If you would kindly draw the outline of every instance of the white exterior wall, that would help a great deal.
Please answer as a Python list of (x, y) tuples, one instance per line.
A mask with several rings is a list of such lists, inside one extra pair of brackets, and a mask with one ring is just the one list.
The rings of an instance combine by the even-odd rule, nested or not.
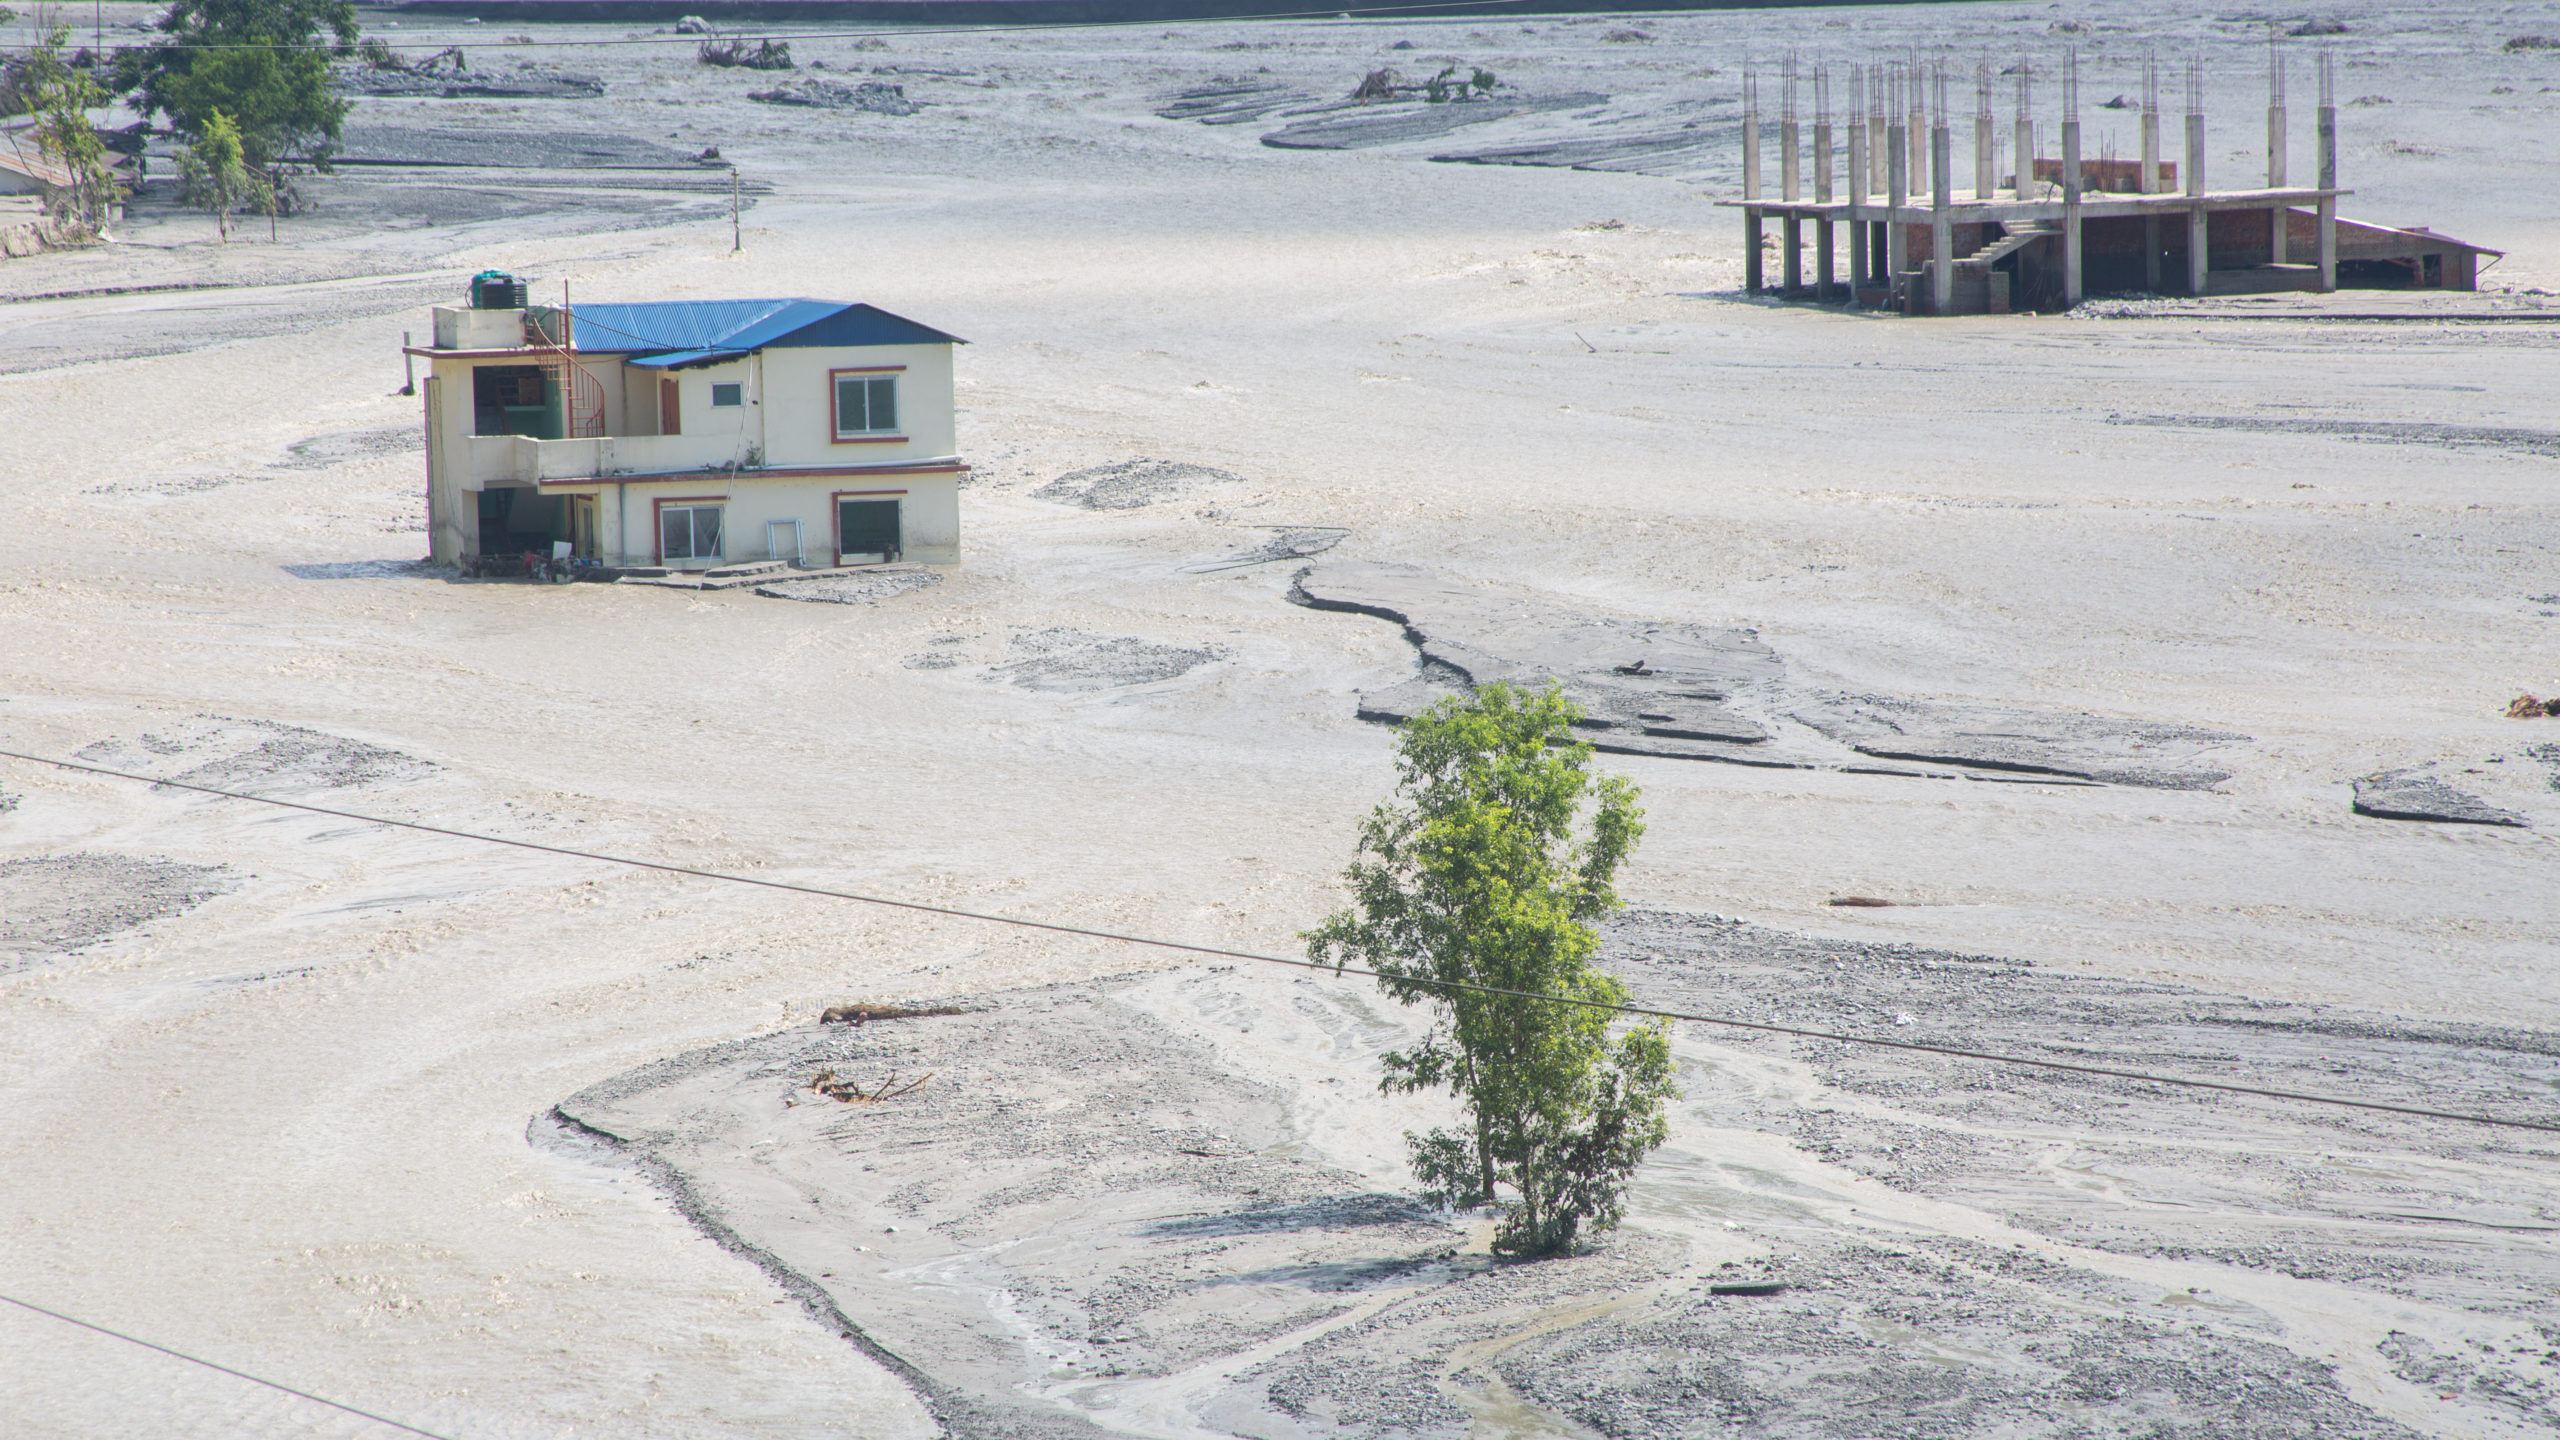
[[(768, 520), (799, 520), (802, 558), (815, 568), (836, 564), (835, 501), (842, 492), (862, 492), (858, 498), (900, 500), (904, 561), (949, 565), (958, 562), (958, 477), (950, 474), (863, 476), (778, 477), (743, 471), (733, 478), (724, 473), (695, 478), (540, 487), (545, 495), (596, 495), (599, 513), (599, 546), (607, 564), (642, 566), (658, 564), (657, 512), (662, 502), (683, 501), (723, 504), (723, 554), (719, 561), (668, 562), (681, 569), (709, 568), (713, 564), (762, 560), (768, 557)], [(782, 540), (783, 558), (789, 558), (788, 539)]]
[[(724, 502), (725, 559), (763, 559), (768, 519), (799, 519), (805, 559), (818, 566), (837, 563), (834, 497), (840, 492), (878, 492), (902, 502), (903, 559), (943, 565), (959, 561), (957, 477), (951, 475), (781, 476), (743, 468), (890, 467), (951, 458), (957, 449), (951, 345), (924, 345), (770, 349), (728, 363), (674, 371), (628, 365), (619, 356), (593, 355), (581, 361), (604, 387), (608, 436), (547, 441), (518, 436), (475, 436), (473, 369), (481, 364), (538, 364), (541, 353), (427, 357), (439, 403), (427, 405), (430, 529), (442, 561), (477, 550), (477, 492), (492, 486), (538, 486), (543, 493), (599, 496), (599, 547), (609, 564), (656, 564), (655, 499), (699, 495)], [(897, 436), (838, 442), (834, 434), (832, 371), (896, 371), (901, 428)], [(513, 349), (521, 344), (521, 312), (435, 308), (438, 348)], [(680, 434), (658, 435), (660, 380), (673, 379), (679, 390)], [(744, 404), (715, 409), (712, 385), (740, 383)], [(696, 469), (703, 475), (612, 484), (614, 474), (663, 475)], [(598, 484), (560, 484), (593, 476)]]
[[(792, 466), (897, 463), (948, 457), (956, 454), (955, 395), (950, 344), (825, 348), (775, 348), (762, 352), (765, 438), (767, 463)], [(900, 366), (898, 394), (899, 439), (838, 442), (833, 435), (833, 395), (829, 372), (841, 369), (878, 369)]]

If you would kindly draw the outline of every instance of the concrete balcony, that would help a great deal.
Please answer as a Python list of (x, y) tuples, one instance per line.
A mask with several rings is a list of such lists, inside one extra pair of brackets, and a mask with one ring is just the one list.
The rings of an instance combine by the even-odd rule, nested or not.
[(469, 437), (469, 486), (553, 484), (583, 480), (607, 481), (633, 475), (661, 474), (726, 467), (739, 458), (734, 436), (628, 436), (546, 440), (514, 435)]

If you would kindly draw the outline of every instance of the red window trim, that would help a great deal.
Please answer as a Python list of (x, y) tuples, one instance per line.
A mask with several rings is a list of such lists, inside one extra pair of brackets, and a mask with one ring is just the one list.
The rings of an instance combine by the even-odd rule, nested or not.
[(843, 434), (840, 425), (841, 416), (837, 411), (837, 377), (848, 375), (904, 374), (909, 367), (902, 365), (833, 368), (828, 371), (827, 394), (831, 444), (910, 444), (910, 437), (903, 434)]
[[(912, 493), (906, 488), (899, 489), (839, 490), (831, 493), (828, 518), (835, 523), (830, 525), (831, 547), (837, 567), (844, 565), (844, 552), (841, 547), (842, 538), (839, 505), (844, 498), (904, 497)], [(903, 510), (901, 516), (901, 527), (903, 531)], [(903, 532), (900, 538), (903, 543)]]
[[(652, 497), (651, 525), (653, 565), (664, 566), (667, 562), (663, 550), (662, 511), (668, 504), (690, 506), (708, 504), (726, 505), (732, 498), (726, 495), (707, 496), (668, 496)], [(724, 548), (727, 533), (725, 513), (723, 518)]]

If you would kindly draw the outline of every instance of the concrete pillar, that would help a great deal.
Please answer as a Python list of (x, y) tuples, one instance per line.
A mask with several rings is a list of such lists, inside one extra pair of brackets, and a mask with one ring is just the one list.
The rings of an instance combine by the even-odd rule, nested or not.
[(1756, 202), (1761, 198), (1760, 126), (1756, 110), (1748, 110), (1743, 123), (1743, 170), (1745, 287), (1748, 293), (1757, 294), (1763, 290), (1763, 265), (1761, 245), (1763, 232), (1762, 213)]
[(1932, 164), (1931, 269), (1933, 315), (1952, 314), (1954, 259), (1952, 252), (1951, 206), (1952, 196), (1952, 161), (1951, 136), (1948, 126), (1943, 122), (1933, 125), (1930, 139)]
[(1905, 130), (1909, 150), (1907, 175), (1914, 186), (1928, 173), (1929, 159), (1927, 144), (1929, 124), (1924, 101), (1921, 67), (1915, 62), (1910, 71), (1910, 108)]
[[(2288, 139), (2283, 62), (2270, 40), (2270, 100), (2267, 117), (2267, 186), (2271, 191), (2287, 188)], [(2279, 205), (2270, 209), (2270, 263), (2276, 265), (2288, 264), (2289, 207)]]
[[(1832, 201), (1833, 159), (1831, 128), (1826, 110), (1813, 127), (1813, 198), (1817, 203), (1827, 205)], [(1835, 283), (1834, 243), (1833, 223), (1828, 217), (1816, 221), (1817, 262), (1815, 294), (1817, 299), (1828, 299)]]
[(1858, 290), (1865, 288), (1868, 278), (1865, 220), (1865, 197), (1871, 193), (1867, 184), (1869, 151), (1867, 125), (1864, 118), (1853, 116), (1849, 125), (1847, 169), (1849, 216), (1848, 246), (1850, 254), (1850, 303), (1855, 304)]
[(2014, 144), (2016, 153), (2013, 176), (2015, 197), (2023, 203), (2034, 194), (2035, 182), (2033, 177), (2034, 131), (2031, 115), (2021, 109), (2015, 124)]
[(1880, 72), (1875, 80), (1867, 131), (1869, 159), (1866, 193), (1872, 195), (1883, 194), (1887, 185), (1887, 157), (1888, 127), (1884, 118), (1884, 84)]
[(1886, 284), (1897, 284), (1907, 268), (1907, 237), (1903, 213), (1908, 197), (1907, 145), (1904, 124), (1897, 123), (1889, 126), (1886, 234)]
[[(1782, 119), (1780, 133), (1782, 198), (1792, 206), (1801, 199), (1801, 134), (1799, 124), (1793, 117), (1793, 81), (1790, 77), (1788, 96), (1789, 109), (1787, 118)], [(1793, 298), (1803, 289), (1802, 228), (1800, 215), (1790, 208), (1782, 218), (1783, 283), (1782, 294)]]
[(2079, 304), (2084, 297), (2083, 274), (2082, 222), (2081, 127), (2077, 118), (2068, 118), (2062, 122), (2062, 180), (2064, 200), (2063, 240), (2064, 260), (2064, 301), (2066, 308)]
[(2324, 69), (2322, 103), (2317, 110), (2318, 187), (2324, 192), (2318, 202), (2316, 218), (2319, 278), (2319, 288), (2324, 294), (2337, 289), (2336, 200), (2333, 193), (2337, 187), (2337, 151), (2336, 114)]
[(2184, 172), (2184, 192), (2192, 202), (2188, 211), (2188, 294), (2199, 296), (2206, 294), (2209, 267), (2207, 211), (2201, 200), (2204, 194), (2205, 126), (2202, 111), (2191, 108), (2186, 117)]
[(1994, 151), (1994, 126), (1989, 113), (1977, 113), (1974, 130), (1975, 196), (1976, 200), (1990, 200), (1996, 188), (1996, 167)]
[[(2142, 151), (2140, 189), (2146, 195), (2159, 194), (2162, 188), (2160, 157), (2160, 131), (2156, 92), (2156, 78), (2147, 71), (2145, 105), (2141, 118), (2141, 137)], [(2157, 294), (2161, 287), (2161, 233), (2159, 217), (2156, 212), (2144, 216), (2144, 284), (2147, 292)]]

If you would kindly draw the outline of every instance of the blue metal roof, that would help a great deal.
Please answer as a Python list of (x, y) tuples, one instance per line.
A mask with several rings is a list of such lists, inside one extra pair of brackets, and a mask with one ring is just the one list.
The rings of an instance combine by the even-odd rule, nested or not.
[(677, 301), (573, 306), (573, 346), (579, 350), (645, 355), (634, 363), (667, 368), (727, 360), (765, 348), (828, 347), (961, 342), (957, 337), (865, 304), (788, 298), (703, 301)]

